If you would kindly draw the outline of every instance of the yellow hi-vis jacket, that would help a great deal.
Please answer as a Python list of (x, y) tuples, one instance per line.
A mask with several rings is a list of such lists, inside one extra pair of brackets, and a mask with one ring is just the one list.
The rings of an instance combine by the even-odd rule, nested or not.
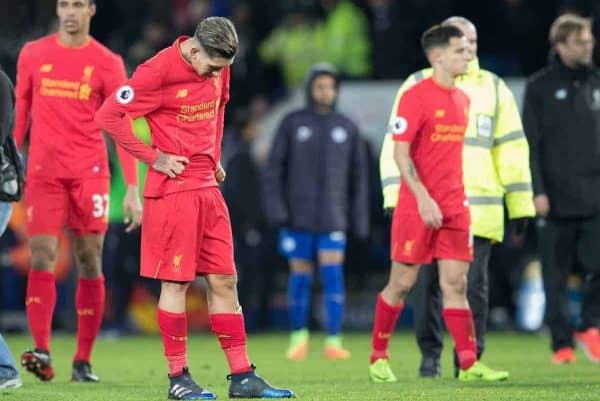
[[(480, 69), (477, 60), (473, 60), (467, 73), (457, 79), (456, 83), (470, 98), (469, 122), (466, 134), (463, 155), (463, 172), (465, 188), (469, 200), (473, 235), (501, 242), (504, 232), (504, 201), (505, 199), (510, 219), (535, 216), (529, 159), (529, 147), (524, 134), (518, 109), (512, 94), (504, 82), (493, 73)], [(394, 159), (393, 142), (389, 127), (384, 139), (380, 157), (380, 170), (385, 208), (394, 208), (397, 203), (400, 184), (400, 174)], [(413, 74), (406, 79), (398, 91), (390, 117), (390, 127), (395, 119), (399, 100), (404, 92), (417, 82), (432, 76), (432, 69), (424, 69)]]

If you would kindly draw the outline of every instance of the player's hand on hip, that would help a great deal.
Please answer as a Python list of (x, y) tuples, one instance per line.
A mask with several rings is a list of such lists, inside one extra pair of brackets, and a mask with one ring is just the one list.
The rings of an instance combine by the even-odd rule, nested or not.
[(419, 212), (424, 223), (428, 227), (436, 229), (440, 228), (442, 225), (443, 217), (440, 209), (436, 202), (430, 197), (426, 196), (421, 199), (418, 199), (418, 206)]
[(126, 232), (130, 232), (134, 230), (140, 226), (142, 221), (142, 205), (139, 198), (138, 193), (138, 187), (135, 185), (128, 185), (126, 194), (123, 201), (124, 223), (128, 225), (125, 230)]
[(537, 216), (546, 217), (549, 213), (550, 209), (550, 205), (548, 196), (544, 194), (539, 194), (534, 197), (534, 204)]
[(226, 178), (227, 175), (226, 172), (222, 166), (221, 163), (219, 163), (216, 170), (215, 175), (216, 180), (220, 183), (224, 182)]
[(156, 170), (165, 174), (171, 178), (175, 178), (175, 177), (183, 172), (185, 168), (185, 165), (190, 161), (185, 157), (176, 155), (168, 154), (158, 151), (158, 156), (152, 166)]

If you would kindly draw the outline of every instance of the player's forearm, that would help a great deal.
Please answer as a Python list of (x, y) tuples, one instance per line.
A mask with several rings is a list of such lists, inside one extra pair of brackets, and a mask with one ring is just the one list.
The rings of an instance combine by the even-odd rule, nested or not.
[(214, 155), (216, 166), (220, 165), (221, 154), (223, 133), (224, 129), (224, 123), (225, 105), (221, 105), (218, 110), (217, 122), (216, 129), (216, 137)]
[(403, 150), (396, 144), (394, 158), (400, 172), (402, 179), (418, 200), (424, 197), (429, 197), (429, 193), (421, 181), (415, 166), (408, 152)]
[(99, 110), (96, 114), (95, 118), (95, 122), (106, 131), (108, 135), (112, 137), (115, 142), (134, 157), (151, 166), (158, 157), (158, 152), (154, 149), (146, 145), (134, 135), (129, 117), (117, 110), (111, 108), (108, 100)]
[(27, 130), (29, 126), (29, 116), (31, 103), (29, 99), (17, 97), (16, 101), (15, 110), (15, 121), (13, 134), (16, 145), (18, 150), (22, 150), (26, 135)]
[(123, 173), (125, 181), (128, 186), (138, 186), (138, 174), (137, 163), (136, 159), (121, 146), (117, 144), (116, 146), (116, 150)]

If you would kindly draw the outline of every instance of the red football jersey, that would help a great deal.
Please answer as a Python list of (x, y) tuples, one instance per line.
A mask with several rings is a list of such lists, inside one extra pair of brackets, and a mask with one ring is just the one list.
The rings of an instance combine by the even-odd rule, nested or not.
[[(224, 112), (225, 106), (229, 98), (229, 67), (225, 68), (216, 76), (199, 76), (189, 63), (185, 60), (180, 52), (180, 43), (188, 37), (180, 37), (171, 45), (137, 68), (131, 79), (108, 98), (96, 115), (96, 120), (126, 149), (139, 159), (151, 165), (157, 157), (157, 149), (162, 152), (184, 156), (190, 160), (183, 173), (173, 179), (153, 169), (149, 169), (144, 192), (146, 197), (159, 197), (170, 193), (214, 186), (218, 185), (215, 178), (215, 172), (220, 159)], [(134, 136), (128, 120), (145, 116), (150, 128), (152, 143), (150, 148)]]
[[(110, 176), (106, 145), (100, 128), (94, 121), (95, 113), (107, 97), (127, 79), (122, 59), (91, 37), (83, 46), (76, 48), (63, 46), (59, 41), (58, 35), (54, 34), (28, 43), (22, 49), (18, 59), (16, 93), (16, 117), (14, 135), (18, 148), (22, 147), (31, 120), (27, 175), (33, 177), (81, 178), (90, 177), (106, 177)], [(126, 181), (130, 184), (137, 184), (137, 168), (133, 157), (118, 149)]]
[[(394, 140), (410, 142), (410, 154), (420, 179), (432, 198), (436, 201), (444, 216), (465, 212), (468, 206), (465, 194), (463, 182), (462, 156), (464, 137), (468, 122), (469, 100), (466, 94), (459, 89), (442, 87), (430, 78), (413, 86), (402, 95), (397, 109), (396, 118), (392, 131)], [(418, 213), (416, 199), (407, 185), (401, 185), (397, 208), (402, 211)]]

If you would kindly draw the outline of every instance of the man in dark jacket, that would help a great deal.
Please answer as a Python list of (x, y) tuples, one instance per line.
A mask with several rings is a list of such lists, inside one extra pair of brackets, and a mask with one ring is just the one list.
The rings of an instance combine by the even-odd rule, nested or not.
[(233, 139), (229, 140), (227, 148), (228, 157), (222, 156), (223, 166), (227, 172), (227, 178), (222, 185), (223, 194), (226, 201), (231, 220), (234, 244), (234, 252), (238, 276), (238, 295), (241, 305), (244, 305), (244, 316), (247, 330), (256, 330), (260, 324), (265, 324), (270, 294), (266, 289), (272, 285), (273, 270), (278, 267), (270, 265), (264, 263), (265, 259), (273, 253), (272, 247), (267, 247), (266, 224), (261, 193), (262, 178), (260, 169), (251, 151), (252, 143), (258, 135), (259, 129), (257, 120), (252, 117), (247, 117), (237, 125), (234, 131), (229, 133)]
[[(14, 108), (14, 88), (8, 76), (0, 68), (0, 236), (4, 233), (10, 219), (12, 208), (9, 198), (4, 199), (5, 196), (14, 196), (18, 191), (17, 172), (15, 163), (6, 156), (4, 149), (5, 142), (12, 141), (11, 132), (12, 132)], [(8, 388), (19, 388), (22, 384), (11, 353), (1, 334), (0, 335), (0, 390)]]
[(552, 334), (553, 363), (574, 363), (573, 344), (573, 330), (569, 321), (567, 294), (567, 277), (575, 262), (580, 263), (586, 273), (582, 306), (582, 325), (575, 334), (575, 339), (592, 361), (600, 363), (600, 259), (600, 247), (597, 242), (600, 237), (600, 71), (592, 66), (592, 54), (594, 43), (589, 20), (568, 14), (558, 18), (551, 27), (549, 38), (556, 56), (549, 66), (533, 75), (527, 83), (524, 110), (524, 128), (530, 144), (531, 165), (536, 207), (539, 245), (543, 268), (543, 276), (546, 295), (546, 319)]
[(316, 65), (311, 72), (307, 84), (308, 107), (291, 113), (284, 118), (279, 127), (272, 146), (264, 179), (264, 196), (267, 217), (272, 224), (281, 227), (280, 250), (289, 260), (291, 271), (288, 290), (289, 313), (292, 330), (289, 348), (286, 355), (290, 360), (302, 360), (307, 356), (308, 342), (307, 320), (309, 315), (313, 268), (315, 262), (320, 267), (327, 321), (327, 336), (324, 352), (327, 359), (348, 359), (351, 355), (342, 345), (340, 333), (343, 318), (344, 300), (343, 264), (347, 231), (351, 230), (358, 237), (367, 237), (369, 225), (367, 163), (364, 143), (355, 124), (335, 109), (338, 90), (338, 77), (336, 71), (328, 65)]

